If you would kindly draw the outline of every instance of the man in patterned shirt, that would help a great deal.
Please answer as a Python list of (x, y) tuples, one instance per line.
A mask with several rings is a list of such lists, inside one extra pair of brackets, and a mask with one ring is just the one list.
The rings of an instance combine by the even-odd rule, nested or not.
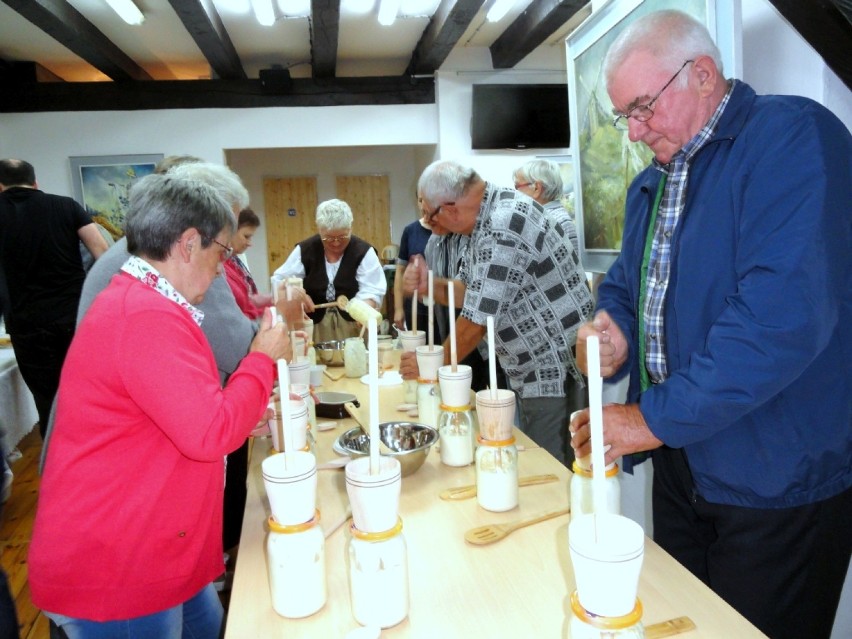
[[(604, 73), (615, 110), (614, 124), (625, 127), (631, 141), (641, 141), (654, 151), (654, 162), (636, 177), (628, 192), (622, 250), (600, 287), (596, 320), (579, 331), (578, 347), (588, 334), (600, 336), (601, 373), (616, 380), (629, 374), (628, 404), (604, 407), (603, 434), (607, 462), (629, 453), (652, 450), (654, 540), (766, 634), (774, 638), (828, 638), (852, 550), (852, 374), (849, 367), (852, 279), (850, 204), (852, 200), (852, 135), (832, 113), (813, 101), (793, 96), (758, 96), (747, 84), (723, 77), (719, 52), (703, 24), (678, 11), (663, 11), (636, 20), (617, 37), (604, 60)], [(577, 455), (589, 453), (588, 416), (582, 413), (571, 423)]]
[[(569, 409), (565, 386), (569, 378), (583, 383), (572, 354), (577, 329), (590, 314), (593, 306), (584, 271), (566, 239), (566, 230), (545, 215), (540, 204), (512, 188), (501, 188), (483, 180), (474, 170), (450, 161), (438, 161), (426, 168), (419, 181), (419, 190), (430, 209), (430, 223), (471, 238), (455, 284), (455, 299), (463, 302), (461, 314), (456, 324), (457, 352), (460, 359), (470, 353), (484, 336), (487, 316), (495, 317), (495, 352), (513, 391), (517, 394), (521, 429), (563, 463), (568, 464), (574, 459), (566, 442)], [(427, 292), (426, 265), (406, 269), (404, 289)], [(447, 304), (447, 280), (438, 277), (434, 287), (436, 302)], [(410, 377), (416, 374), (416, 362), (410, 354), (402, 364), (403, 375)], [(446, 347), (445, 356), (449, 364), (450, 348)]]

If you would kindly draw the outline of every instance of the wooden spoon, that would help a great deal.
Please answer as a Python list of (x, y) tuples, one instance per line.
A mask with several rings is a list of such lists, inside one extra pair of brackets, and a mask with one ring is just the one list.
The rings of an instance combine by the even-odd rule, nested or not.
[(490, 524), (468, 530), (464, 536), (466, 542), (475, 545), (487, 545), (498, 541), (504, 538), (514, 531), (521, 528), (566, 514), (570, 513), (570, 508), (566, 508), (561, 510), (545, 513), (536, 517), (524, 520), (520, 520), (503, 524)]
[(644, 629), (645, 635), (645, 639), (660, 639), (682, 633), (687, 632), (696, 628), (695, 624), (689, 617), (683, 616), (647, 626)]
[[(352, 402), (344, 402), (344, 407), (349, 415), (357, 424), (365, 435), (370, 436), (369, 427), (362, 422), (359, 411)], [(393, 451), (386, 446), (380, 439), (379, 444), (380, 454), (389, 456), (393, 456)]]
[[(477, 493), (477, 489), (476, 485), (469, 485), (460, 487), (448, 489), (443, 491), (439, 495), (441, 499), (453, 501), (462, 500), (475, 497)], [(519, 478), (518, 483), (519, 487), (535, 485), (553, 482), (558, 480), (557, 476), (553, 474), (546, 474), (542, 475), (534, 475)]]

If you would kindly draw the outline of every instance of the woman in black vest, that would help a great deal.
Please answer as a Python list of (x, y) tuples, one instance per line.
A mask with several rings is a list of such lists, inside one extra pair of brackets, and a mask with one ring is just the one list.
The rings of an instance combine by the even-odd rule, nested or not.
[[(304, 289), (316, 305), (334, 301), (342, 294), (350, 299), (360, 299), (378, 309), (386, 292), (386, 280), (379, 257), (370, 244), (351, 233), (353, 220), (351, 208), (343, 200), (333, 199), (322, 202), (317, 208), (316, 219), (318, 234), (298, 243), (283, 265), (274, 272), (273, 278), (278, 286), (291, 277), (302, 278)], [(314, 341), (318, 343), (359, 335), (360, 326), (347, 314), (333, 307), (326, 309), (316, 309), (310, 316), (314, 322)]]

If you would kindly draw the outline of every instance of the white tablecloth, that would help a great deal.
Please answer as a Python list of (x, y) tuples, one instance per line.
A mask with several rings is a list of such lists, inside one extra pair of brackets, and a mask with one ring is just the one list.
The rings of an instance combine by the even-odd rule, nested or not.
[(10, 346), (0, 347), (0, 426), (3, 432), (3, 447), (7, 453), (14, 449), (23, 437), (31, 431), (38, 420), (36, 409), (32, 396), (21, 376), (15, 359), (13, 350)]

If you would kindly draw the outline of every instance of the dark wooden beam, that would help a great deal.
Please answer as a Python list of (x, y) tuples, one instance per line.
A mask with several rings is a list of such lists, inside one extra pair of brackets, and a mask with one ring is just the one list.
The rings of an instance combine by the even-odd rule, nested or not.
[(202, 2), (202, 0), (168, 0), (183, 23), (185, 27), (208, 62), (216, 77), (234, 80), (247, 78), (239, 57), (215, 7), (212, 2)]
[(19, 112), (185, 109), (198, 108), (229, 108), (428, 104), (435, 103), (434, 79), (429, 78), (417, 79), (396, 76), (392, 77), (357, 77), (318, 81), (310, 79), (294, 79), (288, 92), (266, 91), (259, 80), (180, 80), (121, 83), (100, 82), (48, 83), (22, 83), (15, 85), (5, 85), (0, 93), (0, 113)]
[(852, 25), (836, 5), (829, 0), (769, 0), (781, 14), (808, 42), (821, 56), (829, 68), (852, 90), (852, 29)]
[(588, 3), (588, 0), (533, 0), (526, 10), (500, 35), (490, 47), (493, 68), (504, 69), (513, 67), (542, 43)]
[(151, 80), (151, 76), (131, 59), (69, 3), (64, 0), (1, 0), (6, 4), (81, 58), (115, 81), (138, 80)]
[(336, 74), (336, 69), (340, 20), (340, 0), (311, 0), (311, 49), (312, 71), (314, 79), (325, 79), (334, 78)]
[(483, 5), (486, 0), (442, 0), (442, 1), (423, 33), (414, 51), (406, 72), (407, 75), (431, 75), (440, 67), (459, 40)]

